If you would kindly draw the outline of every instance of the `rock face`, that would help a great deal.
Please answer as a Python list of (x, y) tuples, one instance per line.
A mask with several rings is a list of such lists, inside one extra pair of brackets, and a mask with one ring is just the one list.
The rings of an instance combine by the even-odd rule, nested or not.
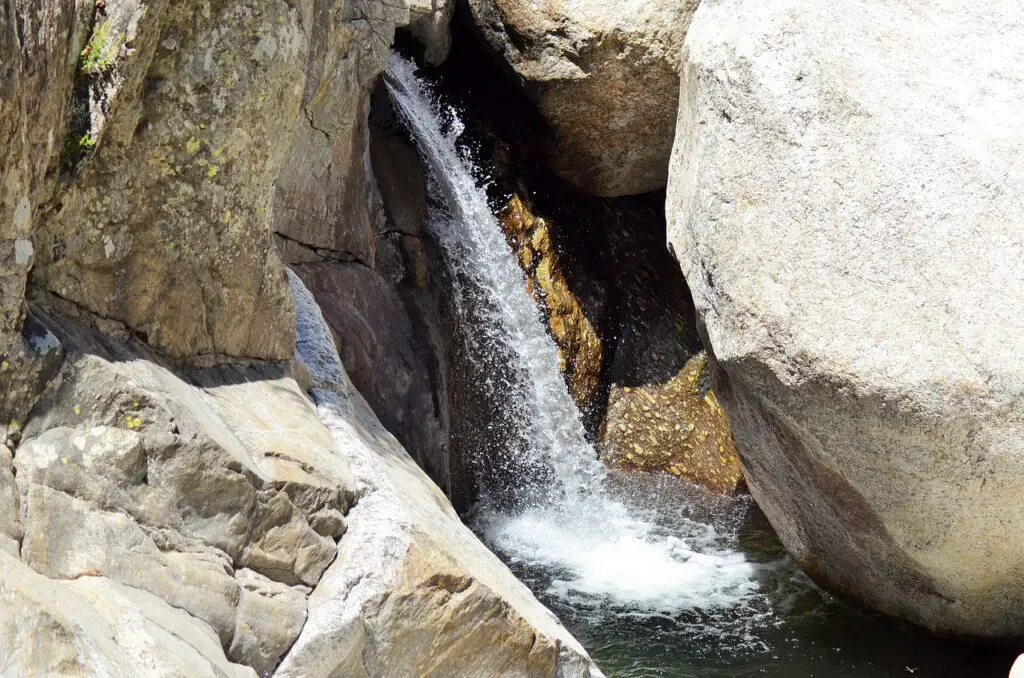
[(1013, 187), (1024, 183), (1024, 124), (1018, 100), (1024, 87), (1024, 32), (1018, 3), (997, 0), (968, 6), (933, 0), (909, 8), (897, 2), (854, 2), (836, 6), (800, 0), (748, 3), (725, 0), (701, 5), (687, 37), (680, 110), (668, 201), (670, 240), (688, 281), (714, 355), (719, 394), (731, 417), (750, 490), (790, 552), (820, 582), (878, 609), (945, 632), (991, 637), (1024, 636), (1024, 547), (1017, 532), (1024, 519), (1020, 498), (1024, 468), (1024, 368), (1018, 348), (1024, 328), (1023, 199)]
[(430, 369), (434, 356), (427, 341), (420, 337), (398, 288), (380, 274), (360, 264), (336, 262), (319, 262), (297, 265), (295, 270), (314, 295), (322, 300), (322, 311), (333, 332), (340, 337), (340, 352), (354, 382), (386, 427), (404, 439), (421, 464), (442, 487), (450, 487), (448, 464), (445, 455), (446, 433), (438, 413), (437, 393), (440, 389)]
[(62, 140), (71, 95), (75, 64), (68, 62), (68, 52), (77, 54), (84, 41), (84, 4), (68, 0), (50, 3), (18, 2), (5, 4), (0, 10), (0, 175), (0, 284), (0, 422), (22, 421), (34, 397), (57, 366), (40, 354), (21, 333), (25, 309), (24, 299), (28, 274), (34, 261), (37, 244), (34, 233), (41, 205), (51, 197), (55, 184), (46, 171)]
[(355, 259), (373, 267), (378, 247), (378, 237), (383, 230), (380, 203), (370, 164), (368, 118), (370, 98), (377, 76), (384, 70), (396, 25), (403, 25), (409, 21), (409, 9), (402, 3), (391, 3), (374, 0), (330, 0), (314, 3), (309, 52), (304, 63), (304, 87), (298, 92), (302, 119), (274, 190), (274, 231), (305, 246), (327, 250), (334, 258)]
[(587, 317), (581, 302), (571, 290), (551, 236), (549, 223), (545, 219), (534, 216), (519, 196), (515, 194), (500, 216), (501, 226), (526, 275), (527, 289), (538, 305), (545, 313), (550, 332), (558, 346), (559, 366), (565, 376), (571, 396), (580, 410), (586, 412), (595, 408), (604, 365), (603, 345), (595, 327)]
[(679, 373), (664, 383), (650, 382), (632, 386), (616, 384), (611, 387), (606, 413), (599, 437), (602, 458), (621, 467), (666, 472), (722, 493), (733, 493), (741, 486), (742, 476), (728, 417), (723, 412), (712, 389), (706, 356), (702, 353), (690, 359)]
[(492, 50), (514, 72), (552, 129), (554, 138), (544, 158), (553, 171), (574, 186), (592, 195), (615, 196), (648, 192), (665, 186), (677, 107), (679, 53), (696, 2), (689, 0), (630, 0), (626, 2), (572, 2), (512, 0), (469, 0), (468, 4), (477, 29)]
[(291, 8), (287, 2), (231, 2), (210, 7), (194, 2), (112, 0), (96, 11), (87, 47), (79, 58), (80, 77), (101, 77), (113, 84), (104, 90), (102, 106), (82, 101), (80, 105), (105, 111), (102, 127), (72, 120), (64, 160), (77, 175), (40, 228), (33, 277), (43, 288), (101, 317), (122, 323), (173, 359), (227, 356), (287, 360), (291, 350), (289, 297), (283, 269), (269, 236), (270, 196), (297, 121), (307, 50), (304, 22), (311, 20), (312, 0)]
[[(190, 374), (187, 381), (165, 368), (143, 347), (111, 341), (91, 331), (49, 319), (69, 351), (67, 361), (27, 426), (14, 458), (21, 524), (5, 533), (21, 538), (20, 558), (35, 571), (49, 578), (73, 580), (86, 576), (101, 576), (150, 594), (206, 623), (233, 657), (263, 669), (276, 663), (298, 634), (305, 611), (305, 594), (291, 586), (315, 586), (336, 553), (336, 541), (345, 531), (344, 514), (357, 493), (347, 465), (301, 392), (280, 367), (224, 367)], [(272, 626), (253, 621), (254, 610), (283, 608)]]
[(455, 10), (455, 0), (410, 0), (410, 24), (407, 31), (423, 46), (423, 60), (429, 65), (437, 65), (443, 62), (448, 56), (451, 45), (451, 38), (449, 25)]
[(430, 281), (420, 230), (427, 213), (424, 181), (416, 154), (383, 131), (380, 111), (388, 109), (386, 92), (374, 86), (386, 63), (395, 26), (409, 22), (409, 9), (385, 3), (366, 2), (354, 7), (340, 1), (330, 5), (330, 24), (315, 35), (320, 48), (310, 53), (302, 109), (309, 124), (300, 128), (276, 186), (274, 226), (281, 254), (316, 295), (335, 334), (351, 378), (389, 430), (447, 492), (453, 491), (447, 448), (447, 403), (443, 393), (441, 351), (435, 340), (436, 314), (428, 290)]
[(0, 656), (5, 657), (4, 670), (13, 675), (107, 675), (132, 676), (157, 674), (166, 676), (216, 678), (254, 678), (257, 674), (249, 667), (233, 664), (226, 660), (217, 638), (208, 626), (181, 610), (175, 609), (157, 597), (101, 576), (85, 576), (73, 581), (54, 581), (37, 573), (14, 557), (0, 552), (0, 611)]
[(299, 357), (318, 403), (315, 408), (281, 366), (225, 366), (190, 372), (169, 369), (161, 357), (137, 342), (118, 340), (50, 315), (43, 318), (67, 348), (67, 360), (25, 427), (19, 447), (0, 450), (0, 647), (7, 668), (20, 674), (83, 673), (102, 675), (256, 676), (407, 675), (411, 666), (417, 674), (601, 676), (586, 654), (558, 622), (461, 522), (446, 498), (383, 427), (344, 374), (327, 325), (309, 293), (293, 275), (298, 303)]

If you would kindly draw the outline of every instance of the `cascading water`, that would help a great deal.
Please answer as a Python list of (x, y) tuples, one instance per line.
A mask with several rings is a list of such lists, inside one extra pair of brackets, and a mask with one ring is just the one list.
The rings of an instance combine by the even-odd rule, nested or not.
[[(580, 418), (560, 373), (555, 345), (526, 289), (525, 279), (489, 205), (481, 175), (457, 140), (464, 127), (453, 109), (439, 106), (428, 85), (416, 77), (414, 63), (394, 55), (384, 78), (394, 104), (405, 120), (429, 168), (432, 192), (448, 209), (431, 214), (429, 228), (442, 247), (454, 292), (454, 305), (472, 331), (465, 337), (482, 391), (496, 403), (499, 465), (489, 472), (514, 479), (496, 486), (481, 478), (482, 497), (472, 517), (474, 529), (562, 618), (610, 674), (621, 676), (773, 675), (778, 676), (890, 676), (908, 666), (930, 665), (938, 670), (925, 675), (960, 675), (977, 660), (935, 648), (930, 638), (891, 623), (874, 621), (828, 599), (794, 569), (767, 528), (744, 529), (750, 500), (716, 498), (668, 477), (639, 480), (608, 473), (586, 439)], [(517, 495), (512, 502), (496, 488), (510, 489)]]
[(579, 414), (560, 373), (555, 343), (547, 334), (535, 303), (527, 293), (524, 276), (487, 201), (486, 193), (475, 178), (475, 168), (456, 143), (462, 128), (454, 111), (446, 111), (451, 120), (444, 126), (425, 85), (415, 77), (415, 64), (393, 55), (385, 80), (393, 99), (408, 124), (430, 168), (433, 182), (451, 212), (432, 220), (433, 235), (440, 241), (463, 303), (470, 297), (486, 321), (474, 329), (512, 358), (515, 382), (500, 393), (521, 429), (526, 466), (538, 470), (535, 477), (521, 479), (531, 499), (516, 512), (505, 512), (499, 503), (485, 500), (475, 516), (492, 545), (511, 556), (547, 565), (561, 573), (550, 586), (568, 596), (579, 594), (608, 597), (613, 603), (670, 611), (682, 607), (711, 607), (731, 604), (757, 589), (758, 566), (738, 552), (718, 547), (714, 527), (689, 520), (694, 531), (684, 536), (667, 532), (641, 507), (627, 505), (608, 490), (608, 474), (586, 438)]

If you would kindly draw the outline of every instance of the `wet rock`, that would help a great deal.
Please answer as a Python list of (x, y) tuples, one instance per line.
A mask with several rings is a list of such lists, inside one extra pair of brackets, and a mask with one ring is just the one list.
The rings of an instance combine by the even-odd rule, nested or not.
[(350, 382), (330, 341), (330, 331), (307, 290), (296, 283), (300, 357), (310, 368), (319, 415), (351, 462), (357, 481), (367, 489), (347, 516), (348, 530), (339, 544), (339, 554), (310, 596), (308, 620), (275, 675), (287, 677), (444, 675), (454, 677), (479, 675), (597, 677), (601, 675), (575, 640), (508, 570), (461, 522), (448, 501), (383, 426)]
[(654, 383), (631, 386), (614, 385), (609, 395), (607, 410), (599, 437), (601, 458), (618, 466), (642, 470), (667, 472), (720, 492), (734, 492), (742, 486), (742, 474), (728, 418), (722, 410), (710, 385), (710, 375), (705, 354), (699, 354), (689, 360), (677, 376), (664, 383)]
[(570, 287), (551, 236), (549, 222), (533, 214), (518, 195), (514, 195), (504, 209), (499, 220), (503, 230), (527, 277), (527, 289), (540, 308), (544, 310), (551, 334), (558, 346), (560, 368), (565, 376), (571, 396), (580, 410), (586, 412), (594, 410), (602, 375), (604, 357), (601, 339), (584, 311), (583, 305)]
[(469, 0), (473, 22), (495, 56), (508, 64), (553, 130), (555, 140), (544, 150), (547, 163), (559, 176), (587, 194), (606, 196), (636, 195), (665, 186), (677, 110), (679, 53), (695, 3), (688, 0), (565, 3), (548, 0), (539, 3), (522, 0)]
[(320, 307), (332, 330), (341, 338), (341, 355), (353, 382), (371, 405), (379, 418), (405, 445), (432, 477), (447, 487), (448, 469), (445, 427), (436, 380), (431, 371), (437, 354), (428, 336), (417, 335), (418, 328), (416, 307), (407, 304), (401, 290), (379, 273), (363, 265), (334, 262), (294, 266), (294, 270), (320, 302)]
[(1018, 348), (1024, 329), (1024, 272), (1017, 253), (1024, 251), (1024, 202), (1010, 187), (1022, 184), (1020, 152), (1024, 135), (1016, 103), (1024, 78), (1024, 33), (1018, 4), (1003, 1), (955, 7), (935, 0), (908, 8), (897, 2), (851, 2), (838, 6), (794, 0), (752, 4), (725, 0), (701, 5), (686, 39), (680, 112), (668, 197), (669, 238), (688, 282), (709, 343), (717, 393), (731, 418), (749, 489), (788, 549), (818, 582), (878, 610), (951, 634), (1018, 638), (1024, 635), (1024, 546), (1018, 536), (1024, 509), (1019, 501), (1024, 475), (1024, 368)]

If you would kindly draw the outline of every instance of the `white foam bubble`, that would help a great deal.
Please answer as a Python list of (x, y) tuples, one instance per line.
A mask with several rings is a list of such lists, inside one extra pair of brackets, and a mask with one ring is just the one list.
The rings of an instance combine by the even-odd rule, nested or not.
[(757, 592), (759, 565), (751, 561), (740, 551), (718, 545), (719, 537), (714, 526), (684, 519), (671, 532), (652, 522), (632, 515), (625, 505), (605, 496), (597, 496), (595, 502), (585, 502), (568, 512), (562, 507), (530, 508), (516, 515), (484, 510), (478, 516), (477, 520), (487, 539), (497, 550), (548, 569), (554, 577), (547, 592), (566, 599), (593, 597), (595, 602), (655, 612), (674, 613), (685, 610), (729, 607)]

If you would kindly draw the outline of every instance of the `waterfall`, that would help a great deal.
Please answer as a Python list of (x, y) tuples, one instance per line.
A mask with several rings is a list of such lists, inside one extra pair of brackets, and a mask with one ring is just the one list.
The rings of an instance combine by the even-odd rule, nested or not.
[(442, 247), (453, 283), (456, 306), (473, 305), (476, 320), (467, 339), (482, 364), (478, 379), (490, 380), (484, 354), (498, 353), (507, 364), (508, 383), (493, 383), (491, 394), (501, 402), (522, 443), (514, 450), (519, 468), (531, 469), (530, 477), (516, 478), (529, 498), (513, 510), (484, 496), (474, 518), (474, 526), (492, 547), (511, 561), (545, 569), (547, 592), (567, 599), (662, 612), (735, 606), (757, 592), (759, 565), (748, 560), (713, 524), (693, 519), (682, 502), (655, 508), (655, 496), (633, 497), (618, 491), (585, 436), (580, 417), (560, 373), (555, 344), (548, 335), (536, 305), (526, 291), (525, 278), (488, 203), (485, 190), (476, 177), (483, 175), (457, 143), (463, 128), (456, 112), (438, 102), (428, 85), (416, 77), (414, 63), (393, 54), (384, 81), (428, 165), (432, 190), (447, 206), (447, 214), (433, 214), (428, 227)]

